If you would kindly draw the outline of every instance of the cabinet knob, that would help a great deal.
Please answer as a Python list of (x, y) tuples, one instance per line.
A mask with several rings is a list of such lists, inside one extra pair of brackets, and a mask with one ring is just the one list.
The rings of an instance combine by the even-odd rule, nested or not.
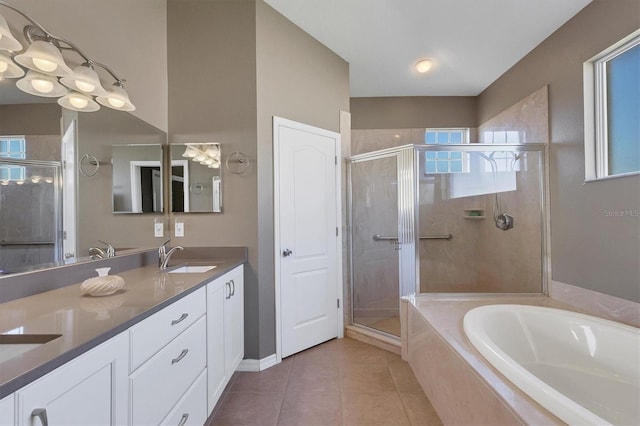
[(287, 257), (293, 254), (293, 252), (289, 249), (284, 249), (282, 252), (282, 256), (285, 257)]
[(48, 426), (48, 420), (47, 415), (46, 408), (37, 408), (32, 411), (31, 416), (32, 417), (37, 417), (39, 418), (42, 425), (43, 426)]

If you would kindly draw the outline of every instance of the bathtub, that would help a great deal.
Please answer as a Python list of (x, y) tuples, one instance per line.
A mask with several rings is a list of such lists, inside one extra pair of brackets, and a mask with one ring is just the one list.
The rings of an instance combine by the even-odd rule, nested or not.
[(535, 401), (562, 420), (571, 425), (640, 425), (640, 329), (595, 317), (558, 309), (535, 306), (506, 304), (502, 305), (486, 305), (469, 310), (464, 317), (464, 331), (475, 348), (501, 373)]

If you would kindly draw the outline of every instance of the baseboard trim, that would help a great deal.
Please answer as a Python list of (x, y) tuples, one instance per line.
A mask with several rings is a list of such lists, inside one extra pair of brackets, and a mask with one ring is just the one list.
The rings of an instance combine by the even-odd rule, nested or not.
[(257, 372), (262, 371), (277, 364), (277, 358), (275, 353), (271, 355), (261, 359), (243, 359), (238, 367), (236, 371), (251, 372)]

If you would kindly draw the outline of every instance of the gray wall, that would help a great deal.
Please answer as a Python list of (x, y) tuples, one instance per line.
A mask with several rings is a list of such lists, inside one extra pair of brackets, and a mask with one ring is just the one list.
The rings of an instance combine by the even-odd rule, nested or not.
[(583, 62), (640, 27), (640, 3), (636, 0), (595, 0), (497, 80), (478, 97), (478, 111), (479, 123), (485, 121), (545, 84), (549, 84), (550, 156), (550, 188), (552, 279), (558, 281), (634, 301), (640, 302), (640, 217), (631, 215), (618, 217), (606, 215), (607, 210), (635, 210), (640, 208), (640, 176), (635, 176), (597, 182), (584, 183), (583, 81), (582, 76)]
[(340, 132), (340, 110), (349, 110), (349, 69), (347, 63), (263, 2), (259, 0), (256, 4), (257, 107), (258, 187), (259, 283), (259, 296), (260, 358), (275, 352), (274, 236), (273, 226), (273, 162), (272, 117), (279, 116), (337, 132)]
[[(346, 63), (311, 37), (300, 30), (260, 0), (219, 0), (206, 2), (194, 0), (168, 0), (169, 96), (169, 139), (171, 143), (220, 142), (224, 157), (235, 150), (247, 154), (251, 162), (250, 170), (240, 176), (223, 169), (223, 214), (181, 215), (185, 225), (185, 237), (174, 242), (190, 246), (248, 246), (249, 262), (245, 278), (245, 356), (256, 360), (275, 353), (275, 305), (273, 259), (272, 116), (277, 115), (339, 132), (339, 111), (349, 109), (348, 67)], [(171, 225), (176, 215), (171, 215)]]
[(456, 97), (437, 96), (433, 97), (387, 97), (351, 98), (352, 129), (386, 129), (440, 127), (477, 127), (477, 98), (472, 96), (462, 96)]

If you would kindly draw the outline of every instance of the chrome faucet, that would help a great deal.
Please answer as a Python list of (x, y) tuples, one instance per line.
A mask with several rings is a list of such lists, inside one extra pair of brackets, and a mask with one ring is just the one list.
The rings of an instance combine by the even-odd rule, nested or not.
[(115, 248), (110, 244), (104, 241), (98, 240), (100, 243), (105, 244), (106, 248), (94, 247), (89, 248), (89, 255), (92, 260), (101, 259), (110, 257), (114, 257), (116, 254)]
[(161, 270), (166, 270), (169, 260), (173, 253), (177, 250), (184, 250), (183, 246), (176, 246), (167, 251), (167, 246), (171, 240), (169, 239), (160, 246), (158, 250), (159, 262), (159, 266)]

